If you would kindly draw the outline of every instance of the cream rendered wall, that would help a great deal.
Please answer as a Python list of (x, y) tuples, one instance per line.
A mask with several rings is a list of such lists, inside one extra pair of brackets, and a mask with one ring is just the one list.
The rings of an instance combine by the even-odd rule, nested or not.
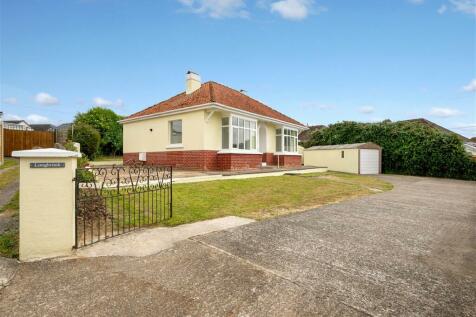
[[(199, 110), (197, 111), (184, 113), (169, 116), (138, 121), (123, 124), (123, 153), (148, 152), (187, 150), (203, 150), (205, 144), (204, 140), (205, 128), (205, 110)], [(166, 148), (170, 145), (169, 128), (169, 121), (182, 119), (182, 141), (183, 147)]]
[(266, 125), (266, 153), (275, 153), (276, 151), (276, 131), (277, 127), (275, 125), (268, 123), (261, 123)]
[[(337, 150), (304, 150), (304, 165), (307, 165), (321, 167), (326, 167), (332, 171), (336, 171), (352, 173), (358, 173), (359, 155), (359, 149), (351, 149)], [(341, 158), (341, 151), (344, 151), (344, 158)]]
[[(25, 261), (58, 256), (69, 255), (75, 243), (74, 183), (72, 180), (75, 174), (77, 159), (73, 157), (62, 158), (43, 157), (39, 158), (21, 157), (20, 162), (20, 214), (19, 218), (20, 240), (20, 260)], [(31, 162), (65, 162), (65, 168), (30, 168)]]
[[(218, 151), (221, 150), (222, 142), (222, 116), (223, 116), (221, 112), (217, 111), (212, 114), (210, 118), (208, 117), (210, 113), (204, 110), (204, 150), (214, 150)], [(208, 118), (208, 122), (206, 119)]]

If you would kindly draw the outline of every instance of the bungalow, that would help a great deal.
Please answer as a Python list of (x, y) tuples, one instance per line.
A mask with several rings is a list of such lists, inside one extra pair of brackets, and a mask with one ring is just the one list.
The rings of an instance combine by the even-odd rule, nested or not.
[(186, 75), (186, 91), (175, 96), (129, 116), (120, 121), (123, 125), (123, 142), (124, 162), (143, 160), (148, 164), (165, 164), (180, 168), (208, 170), (231, 170), (253, 168), (258, 168), (264, 165), (276, 165), (288, 167), (301, 165), (301, 156), (298, 152), (298, 135), (306, 126), (250, 97), (244, 93), (211, 81), (202, 84), (199, 75), (189, 71)]

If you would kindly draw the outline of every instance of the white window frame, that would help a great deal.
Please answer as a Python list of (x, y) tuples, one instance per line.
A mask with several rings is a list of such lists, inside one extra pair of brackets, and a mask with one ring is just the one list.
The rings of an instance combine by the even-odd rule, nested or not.
[[(169, 139), (169, 145), (166, 147), (167, 149), (172, 148), (182, 148), (183, 146), (183, 120), (181, 119), (176, 119), (168, 121)], [(182, 128), (181, 135), (181, 142), (179, 143), (172, 143), (172, 123), (176, 121), (181, 121)]]
[[(220, 153), (243, 153), (262, 154), (258, 151), (259, 147), (258, 126), (258, 120), (248, 117), (233, 114), (221, 117), (223, 118), (228, 117), (228, 126), (221, 124), (221, 131), (223, 131), (223, 128), (228, 127), (228, 149), (223, 149), (223, 135), (222, 135), (220, 148), (221, 147)], [(250, 149), (233, 148), (233, 128), (237, 126), (233, 126), (233, 118), (245, 120), (249, 121), (254, 123), (255, 128), (249, 128), (250, 134), (250, 142), (251, 144), (251, 134), (253, 129), (255, 133), (255, 147), (256, 148), (252, 149), (250, 144)], [(238, 125), (238, 131), (240, 128)], [(243, 129), (246, 130), (246, 128)]]
[[(275, 154), (281, 155), (286, 154), (290, 154), (295, 155), (299, 154), (298, 151), (298, 145), (299, 147), (298, 141), (298, 137), (299, 133), (298, 129), (292, 128), (288, 126), (277, 126), (275, 130), (276, 132), (279, 128), (281, 130), (281, 134), (276, 133), (275, 137), (280, 136), (281, 136), (281, 150), (277, 152), (277, 145), (275, 149)], [(286, 151), (284, 146), (285, 142), (285, 137), (289, 137), (290, 138), (295, 139), (295, 151)], [(285, 131), (285, 129), (296, 132), (296, 136), (289, 135), (285, 135), (284, 129)]]

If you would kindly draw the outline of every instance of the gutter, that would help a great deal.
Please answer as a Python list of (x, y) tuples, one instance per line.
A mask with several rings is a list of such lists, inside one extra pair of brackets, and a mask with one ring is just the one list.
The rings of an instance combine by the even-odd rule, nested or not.
[(281, 125), (285, 125), (296, 128), (302, 131), (309, 129), (308, 127), (284, 121), (261, 115), (247, 111), (242, 110), (232, 107), (228, 106), (218, 103), (206, 103), (202, 104), (193, 106), (180, 109), (175, 109), (163, 112), (151, 114), (133, 118), (120, 120), (119, 123), (122, 124), (144, 120), (149, 119), (162, 117), (174, 114), (178, 114), (192, 111), (205, 109), (222, 110), (230, 112), (258, 118), (269, 122), (276, 123)]

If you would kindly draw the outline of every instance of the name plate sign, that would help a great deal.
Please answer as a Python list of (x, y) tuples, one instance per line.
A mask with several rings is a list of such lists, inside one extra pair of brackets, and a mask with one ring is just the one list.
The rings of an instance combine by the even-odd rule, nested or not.
[(63, 162), (39, 162), (35, 163), (30, 163), (30, 168), (65, 168), (65, 163)]

